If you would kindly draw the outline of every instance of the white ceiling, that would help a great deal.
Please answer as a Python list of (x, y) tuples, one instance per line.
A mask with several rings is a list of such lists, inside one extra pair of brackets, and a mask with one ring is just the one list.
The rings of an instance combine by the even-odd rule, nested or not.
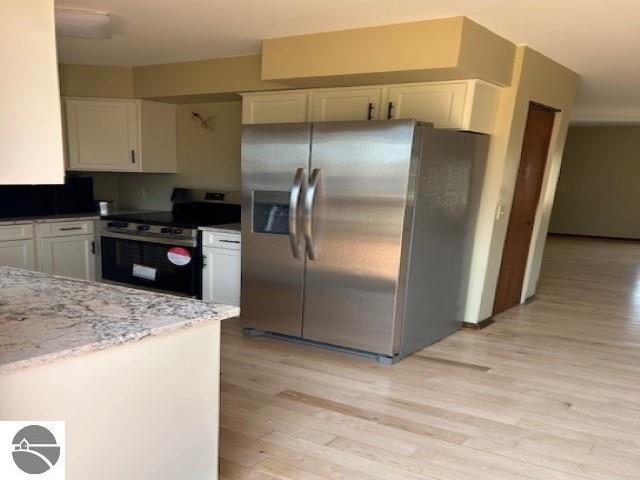
[(106, 11), (114, 16), (114, 37), (107, 40), (59, 38), (59, 58), (61, 62), (100, 65), (140, 65), (168, 63), (258, 53), (262, 39), (282, 36), (464, 15), (518, 44), (527, 44), (582, 75), (582, 80), (575, 114), (581, 118), (624, 120), (640, 120), (640, 1), (634, 0), (409, 0), (55, 0), (56, 7)]

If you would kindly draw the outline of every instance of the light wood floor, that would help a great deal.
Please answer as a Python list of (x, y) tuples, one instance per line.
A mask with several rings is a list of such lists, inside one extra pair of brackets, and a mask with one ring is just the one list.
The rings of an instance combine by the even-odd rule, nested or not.
[(227, 480), (320, 479), (438, 479), (445, 480), (584, 479), (607, 480), (640, 479), (640, 243), (550, 237), (539, 289), (539, 300), (496, 317), (496, 324), (481, 331), (464, 330), (391, 367), (378, 366), (373, 361), (270, 339), (242, 338), (235, 324), (226, 325), (223, 333), (221, 444), (221, 477)]

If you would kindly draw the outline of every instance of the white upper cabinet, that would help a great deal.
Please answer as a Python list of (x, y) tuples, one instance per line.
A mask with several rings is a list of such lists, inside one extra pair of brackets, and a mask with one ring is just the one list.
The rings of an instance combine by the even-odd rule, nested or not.
[(134, 101), (113, 101), (74, 99), (66, 99), (65, 103), (68, 151), (69, 155), (69, 169), (74, 170), (104, 170), (139, 171), (139, 157), (136, 163), (136, 156), (140, 151), (138, 124), (138, 104)]
[(469, 130), (484, 133), (492, 133), (494, 125), (499, 93), (499, 88), (480, 80), (454, 82), (437, 82), (426, 84), (415, 84), (390, 86), (387, 91), (386, 104), (387, 114), (384, 118), (395, 119), (405, 119), (410, 118), (433, 123), (436, 128)]
[[(478, 79), (468, 80), (377, 86), (304, 90), (243, 94), (243, 123), (266, 123), (316, 121), (364, 120), (414, 118), (418, 120), (433, 123), (436, 128), (465, 130), (489, 134), (493, 132), (500, 88)], [(304, 114), (308, 100), (309, 107), (308, 115)]]
[(451, 83), (443, 84), (415, 85), (402, 85), (389, 87), (386, 105), (386, 118), (400, 119), (413, 118), (434, 123), (435, 128), (452, 128), (460, 124), (463, 113), (466, 87), (466, 83)]
[(309, 121), (337, 121), (360, 120), (371, 120), (380, 118), (380, 109), (383, 88), (345, 88), (341, 89), (323, 89), (310, 92), (310, 110)]
[(2, 168), (0, 172), (0, 184), (47, 184), (64, 183), (64, 162), (55, 33), (53, 0), (3, 0), (1, 4), (4, 19), (0, 31), (0, 62), (2, 69), (0, 76), (0, 156), (2, 160)]
[(308, 96), (307, 92), (301, 91), (293, 92), (251, 93), (243, 93), (242, 120), (242, 124), (278, 123), (303, 122), (307, 120), (307, 110)]
[(68, 170), (176, 173), (177, 159), (176, 132), (176, 105), (130, 99), (100, 99), (67, 97), (64, 101), (67, 137), (68, 159)]

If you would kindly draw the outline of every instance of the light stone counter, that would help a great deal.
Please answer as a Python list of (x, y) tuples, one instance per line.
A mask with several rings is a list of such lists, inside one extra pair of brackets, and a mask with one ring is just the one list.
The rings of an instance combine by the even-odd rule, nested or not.
[(81, 213), (79, 214), (58, 214), (43, 216), (6, 217), (0, 219), (0, 226), (9, 225), (39, 223), (50, 223), (68, 221), (95, 220), (101, 219), (99, 213)]
[(226, 305), (208, 304), (196, 300), (116, 286), (61, 277), (8, 267), (0, 267), (0, 373), (45, 363), (56, 359), (104, 349), (139, 340), (150, 335), (158, 335), (193, 326), (203, 322), (216, 321), (238, 316), (240, 308)]
[(239, 307), (205, 303), (195, 300), (5, 267), (0, 267), (0, 420), (65, 420), (65, 465), (51, 468), (65, 468), (66, 480), (197, 480), (218, 478), (220, 320), (239, 315)]

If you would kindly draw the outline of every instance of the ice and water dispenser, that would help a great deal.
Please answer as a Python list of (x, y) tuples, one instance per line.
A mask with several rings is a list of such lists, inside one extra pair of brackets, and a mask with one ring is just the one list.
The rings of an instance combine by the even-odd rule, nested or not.
[(287, 191), (254, 191), (253, 202), (253, 232), (258, 233), (284, 235), (288, 235), (289, 197), (290, 193)]

